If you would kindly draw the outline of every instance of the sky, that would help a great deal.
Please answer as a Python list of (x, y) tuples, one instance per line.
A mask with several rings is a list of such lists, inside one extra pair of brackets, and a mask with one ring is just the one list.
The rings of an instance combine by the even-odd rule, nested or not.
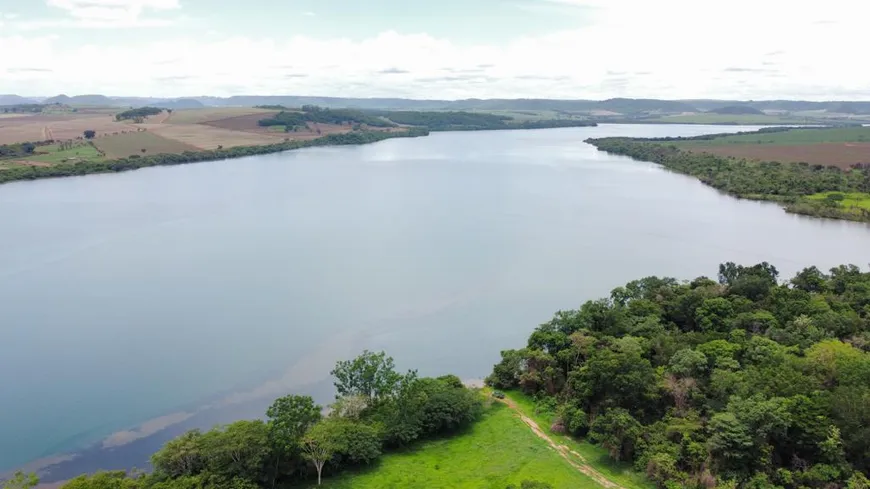
[(396, 97), (436, 99), (511, 98), (604, 99), (614, 97), (754, 99), (870, 100), (870, 65), (866, 61), (865, 19), (870, 18), (870, 2), (859, 0), (245, 0), (0, 0), (0, 93), (39, 96), (91, 94), (164, 97), (252, 95), (306, 95), (356, 97)]

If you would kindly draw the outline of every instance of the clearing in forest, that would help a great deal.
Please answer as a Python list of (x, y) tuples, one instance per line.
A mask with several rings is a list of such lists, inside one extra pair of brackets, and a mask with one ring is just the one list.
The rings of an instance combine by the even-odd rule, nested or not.
[(387, 454), (379, 464), (361, 473), (348, 473), (325, 479), (322, 487), (329, 489), (406, 488), (482, 488), (503, 489), (512, 484), (518, 487), (523, 480), (535, 480), (550, 483), (554, 489), (595, 489), (603, 487), (590, 477), (577, 470), (546, 441), (535, 434), (520, 418), (514, 410), (496, 401), (486, 412), (481, 420), (476, 423), (465, 433), (453, 437), (428, 441), (406, 452)]

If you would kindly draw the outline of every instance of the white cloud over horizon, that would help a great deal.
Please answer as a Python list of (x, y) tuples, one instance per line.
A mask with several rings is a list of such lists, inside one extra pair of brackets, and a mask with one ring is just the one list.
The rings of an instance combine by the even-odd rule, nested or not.
[[(585, 10), (589, 14), (581, 27), (499, 41), (458, 42), (449, 38), (402, 31), (401, 26), (360, 39), (303, 35), (243, 35), (217, 30), (207, 33), (177, 31), (134, 42), (68, 42), (63, 32), (40, 30), (31, 25), (39, 19), (9, 18), (0, 33), (0, 93), (39, 95), (99, 93), (117, 95), (174, 97), (199, 95), (284, 94), (366, 97), (381, 96), (454, 99), (463, 98), (600, 98), (620, 97), (765, 99), (780, 98), (819, 100), (870, 99), (870, 68), (861, 62), (863, 20), (870, 15), (870, 5), (852, 0), (829, 0), (824, 3), (734, 0), (727, 3), (680, 0), (526, 0), (529, 5)], [(67, 18), (52, 20), (94, 27), (132, 26), (153, 27), (178, 19), (183, 7), (178, 0), (48, 0), (48, 5), (67, 13)]]

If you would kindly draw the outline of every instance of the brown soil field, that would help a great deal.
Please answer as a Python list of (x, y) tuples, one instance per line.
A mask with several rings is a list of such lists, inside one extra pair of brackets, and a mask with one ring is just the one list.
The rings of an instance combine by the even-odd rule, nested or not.
[[(182, 142), (157, 135), (152, 131), (139, 131), (123, 134), (113, 135), (95, 139), (93, 144), (106, 153), (107, 159), (120, 158), (135, 155), (148, 155), (164, 153), (180, 153), (186, 151), (197, 151), (198, 148)], [(143, 154), (142, 149), (146, 150)]]
[(151, 126), (150, 132), (202, 149), (215, 149), (219, 146), (225, 147), (270, 144), (283, 141), (284, 137), (283, 133), (275, 133), (275, 135), (236, 131), (218, 128), (202, 124), (170, 124)]
[(750, 144), (742, 145), (702, 146), (692, 146), (690, 151), (712, 153), (712, 154), (765, 161), (775, 161), (796, 163), (801, 162), (812, 164), (833, 165), (842, 168), (848, 168), (857, 163), (870, 163), (870, 143), (816, 143), (818, 144), (796, 145)]
[(112, 116), (104, 114), (41, 114), (26, 117), (6, 118), (0, 120), (0, 144), (7, 144), (31, 141), (40, 141), (48, 139), (64, 140), (77, 138), (82, 136), (84, 130), (94, 129), (99, 137), (107, 133), (135, 130), (130, 124), (116, 122)]
[(242, 131), (275, 134), (275, 132), (270, 130), (266, 127), (259, 126), (259, 120), (266, 118), (269, 114), (261, 113), (250, 114), (203, 122), (202, 124), (225, 129)]

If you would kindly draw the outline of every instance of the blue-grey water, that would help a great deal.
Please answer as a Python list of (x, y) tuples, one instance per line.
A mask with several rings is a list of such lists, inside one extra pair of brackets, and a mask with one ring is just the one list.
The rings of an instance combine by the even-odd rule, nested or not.
[(608, 135), (657, 136), (748, 130), (742, 127), (626, 125), (547, 130), (432, 134), (426, 138), (389, 140), (368, 146), (321, 148), (225, 161), (0, 186), (0, 470), (81, 447), (159, 416), (264, 398), (327, 379), (330, 364), (366, 349), (386, 349), (402, 368), (418, 368), (422, 374), (453, 372), (465, 378), (485, 376), (502, 349), (522, 346), (530, 330), (557, 310), (576, 307), (626, 281), (653, 274), (689, 278), (716, 273), (718, 263), (771, 261), (787, 276), (810, 264), (826, 268), (846, 261), (864, 266), (870, 259), (870, 231), (866, 225), (789, 216), (775, 205), (736, 200), (685, 177), (646, 163), (600, 153), (582, 141), (588, 137)]

